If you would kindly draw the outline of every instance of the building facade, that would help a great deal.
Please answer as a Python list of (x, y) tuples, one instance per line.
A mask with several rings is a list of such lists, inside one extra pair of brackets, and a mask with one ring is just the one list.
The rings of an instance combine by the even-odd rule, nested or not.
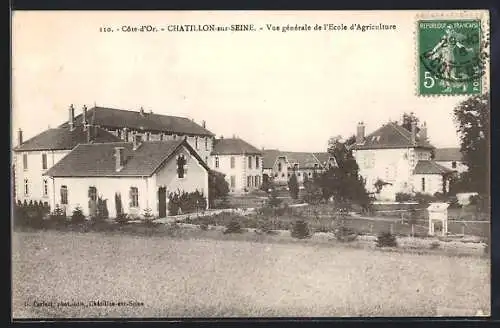
[(36, 201), (49, 202), (49, 196), (52, 192), (52, 186), (44, 173), (63, 158), (70, 153), (70, 151), (80, 143), (107, 142), (115, 142), (121, 140), (105, 130), (96, 127), (84, 126), (72, 127), (68, 127), (49, 129), (26, 141), (23, 141), (23, 133), (20, 129), (18, 132), (18, 144), (13, 150), (12, 159), (14, 174), (14, 186), (15, 200), (23, 202)]
[(69, 216), (76, 207), (80, 208), (85, 215), (89, 215), (98, 198), (106, 201), (110, 217), (116, 217), (116, 203), (119, 199), (123, 213), (141, 217), (148, 208), (152, 214), (161, 218), (167, 216), (168, 210), (168, 196), (174, 192), (191, 192), (198, 191), (208, 197), (208, 181), (209, 169), (204, 161), (186, 140), (172, 141), (141, 141), (137, 138), (132, 142), (120, 142), (93, 144), (81, 144), (45, 173), (53, 187), (49, 199), (52, 208), (59, 207), (64, 209)]
[[(395, 200), (397, 193), (412, 193), (419, 192), (429, 194), (433, 194), (437, 192), (442, 192), (448, 188), (446, 177), (451, 171), (432, 160), (432, 155), (434, 148), (427, 140), (427, 131), (425, 123), (417, 134), (417, 126), (413, 123), (412, 132), (394, 122), (389, 122), (366, 137), (364, 123), (360, 122), (357, 127), (356, 142), (353, 148), (353, 154), (359, 167), (359, 173), (365, 180), (365, 188), (377, 198), (383, 200)], [(377, 182), (382, 184), (381, 190), (377, 190)]]
[(211, 154), (209, 166), (214, 170), (224, 174), (231, 193), (243, 193), (260, 188), (262, 181), (262, 152), (250, 144), (243, 140), (235, 137), (236, 138), (226, 138), (216, 139), (214, 143), (214, 148)]

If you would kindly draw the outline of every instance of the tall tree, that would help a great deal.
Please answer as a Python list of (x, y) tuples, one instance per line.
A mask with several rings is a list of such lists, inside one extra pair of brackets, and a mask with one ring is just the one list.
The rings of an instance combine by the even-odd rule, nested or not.
[(416, 127), (416, 131), (417, 133), (421, 130), (420, 129), (418, 126), (420, 121), (418, 117), (415, 116), (413, 112), (408, 113), (404, 112), (401, 121), (401, 126), (411, 132), (411, 127), (412, 123), (415, 123)]
[(365, 188), (364, 182), (363, 178), (359, 175), (359, 168), (353, 155), (351, 147), (348, 143), (352, 138), (345, 140), (339, 136), (330, 139), (329, 142), (328, 152), (336, 159), (338, 166), (331, 168), (318, 177), (318, 180), (322, 190), (324, 199), (328, 199), (332, 196), (337, 203), (345, 204), (348, 203), (356, 203), (366, 208), (369, 203), (369, 196)]
[(463, 155), (463, 161), (468, 165), (468, 171), (461, 176), (465, 183), (470, 189), (470, 191), (474, 191), (484, 194), (489, 194), (489, 180), (490, 176), (489, 167), (490, 131), (490, 110), (489, 93), (481, 95), (472, 96), (458, 104), (454, 110), (454, 118), (459, 136), (461, 141), (461, 151)]
[(299, 186), (296, 174), (293, 172), (288, 182), (288, 186), (290, 195), (292, 199), (298, 199), (299, 190)]

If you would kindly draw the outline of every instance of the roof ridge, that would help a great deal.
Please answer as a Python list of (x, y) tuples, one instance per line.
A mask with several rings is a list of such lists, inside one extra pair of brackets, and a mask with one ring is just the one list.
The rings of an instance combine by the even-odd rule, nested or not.
[[(140, 114), (140, 109), (139, 111), (126, 109), (120, 108), (110, 107), (98, 106), (94, 106), (87, 111), (89, 111), (97, 109), (113, 110), (125, 112), (130, 113), (135, 113)], [(183, 119), (190, 120), (189, 118), (182, 116), (170, 115), (166, 114), (162, 114), (154, 112), (148, 112), (144, 109), (144, 114), (161, 116), (172, 117)], [(82, 116), (82, 113), (78, 114)]]

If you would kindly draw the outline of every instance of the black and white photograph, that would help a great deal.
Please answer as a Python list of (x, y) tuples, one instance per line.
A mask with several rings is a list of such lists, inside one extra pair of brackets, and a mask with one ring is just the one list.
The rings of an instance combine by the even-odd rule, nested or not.
[(11, 207), (12, 318), (34, 320), (128, 318), (429, 317), (490, 317), (490, 279), (490, 131), (489, 14), (487, 10), (398, 10), (390, 11), (12, 11)]

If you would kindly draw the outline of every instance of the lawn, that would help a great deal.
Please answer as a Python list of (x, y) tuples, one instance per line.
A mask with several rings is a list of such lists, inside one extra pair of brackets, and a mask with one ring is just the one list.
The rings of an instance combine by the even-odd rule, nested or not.
[[(233, 316), (434, 316), (442, 309), (454, 309), (465, 315), (480, 309), (488, 314), (490, 301), (490, 261), (484, 258), (410, 254), (317, 245), (266, 243), (230, 240), (190, 239), (50, 231), (13, 232), (13, 318), (32, 317), (130, 317)], [(86, 305), (90, 301), (124, 302), (133, 301), (143, 306), (57, 306), (57, 302), (80, 302)], [(33, 306), (35, 302), (46, 302), (45, 306)]]

